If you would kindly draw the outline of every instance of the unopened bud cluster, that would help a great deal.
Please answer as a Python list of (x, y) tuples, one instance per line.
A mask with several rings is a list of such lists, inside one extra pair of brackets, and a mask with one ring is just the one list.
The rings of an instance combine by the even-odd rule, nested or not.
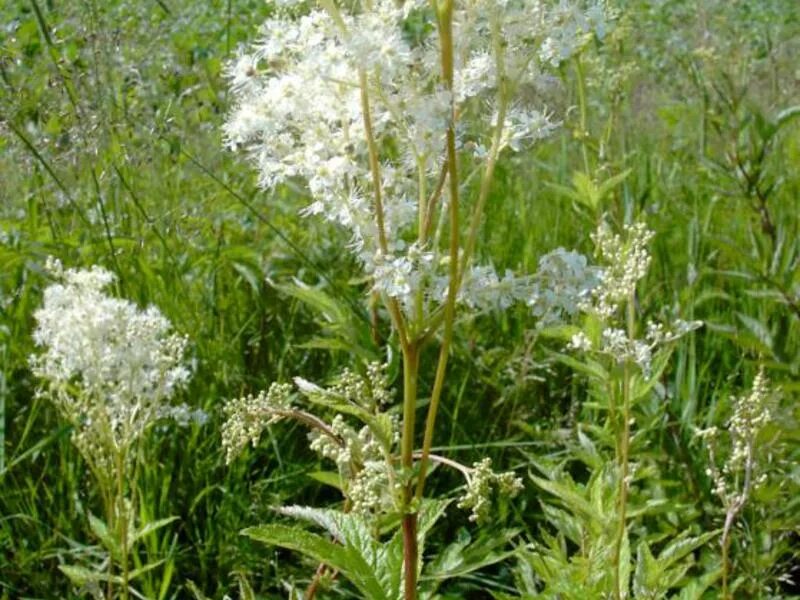
[(470, 521), (484, 523), (489, 519), (492, 504), (491, 500), (493, 492), (505, 497), (514, 498), (523, 488), (522, 479), (518, 477), (512, 472), (495, 473), (492, 469), (492, 460), (487, 457), (475, 463), (470, 471), (465, 492), (457, 505), (461, 508), (471, 510)]
[(222, 426), (222, 443), (226, 458), (226, 463), (230, 464), (248, 443), (256, 445), (264, 429), (269, 425), (287, 417), (292, 405), (292, 386), (288, 384), (273, 383), (268, 390), (229, 401), (223, 409), (227, 417)]
[(602, 223), (592, 237), (604, 267), (602, 281), (593, 292), (593, 309), (602, 317), (606, 319), (611, 318), (618, 310), (620, 305), (630, 300), (635, 292), (637, 284), (646, 274), (652, 259), (647, 247), (654, 235), (642, 221), (624, 226), (622, 234), (615, 234), (606, 223)]
[(621, 308), (624, 304), (632, 302), (638, 282), (645, 276), (651, 259), (647, 246), (654, 235), (641, 221), (624, 227), (622, 235), (612, 233), (609, 226), (604, 222), (592, 236), (603, 264), (599, 272), (599, 283), (586, 291), (582, 296), (580, 307), (584, 312), (596, 316), (603, 325), (597, 339), (593, 339), (583, 330), (575, 333), (566, 347), (570, 350), (604, 356), (615, 364), (635, 364), (646, 377), (651, 375), (653, 358), (659, 348), (677, 340), (692, 331), (702, 326), (702, 322), (676, 319), (671, 324), (649, 321), (644, 339), (632, 338), (628, 331), (622, 327)]
[(774, 395), (762, 367), (755, 377), (749, 394), (733, 398), (733, 413), (728, 423), (728, 432), (730, 440), (730, 450), (721, 470), (716, 463), (720, 437), (719, 428), (713, 427), (698, 432), (698, 436), (705, 440), (710, 457), (707, 474), (714, 481), (714, 491), (727, 507), (735, 506), (740, 507), (746, 500), (752, 487), (756, 487), (765, 481), (766, 473), (761, 472), (756, 448), (758, 435), (771, 420), (771, 411), (770, 406)]

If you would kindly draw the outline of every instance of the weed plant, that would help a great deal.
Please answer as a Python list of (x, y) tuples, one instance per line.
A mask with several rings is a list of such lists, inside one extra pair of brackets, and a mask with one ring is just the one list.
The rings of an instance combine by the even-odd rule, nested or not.
[[(223, 149), (224, 127), (238, 103), (230, 71), (258, 38), (258, 26), (293, 4), (250, 1), (170, 2), (12, 0), (0, 6), (0, 178), (0, 598), (86, 598), (101, 572), (111, 581), (100, 593), (123, 596), (104, 524), (116, 520), (91, 464), (70, 439), (80, 427), (57, 412), (31, 367), (38, 310), (53, 279), (45, 267), (49, 256), (78, 271), (97, 265), (114, 275), (108, 296), (157, 308), (187, 342), (193, 377), (175, 399), (209, 415), (208, 423), (177, 428), (156, 422), (138, 437), (120, 505), (140, 533), (127, 558), (132, 598), (383, 597), (336, 561), (347, 544), (377, 553), (403, 547), (390, 541), (410, 514), (416, 517), (420, 598), (790, 598), (798, 592), (798, 378), (800, 374), (800, 88), (800, 8), (794, 0), (604, 3), (609, 26), (584, 38), (579, 50), (544, 65), (542, 85), (520, 87), (517, 107), (534, 107), (559, 126), (531, 145), (512, 138), (495, 163), (491, 186), (481, 192), (477, 130), (456, 131), (463, 211), (486, 194), (470, 263), (524, 279), (520, 303), (478, 311), (464, 305), (439, 321), (422, 348), (403, 348), (396, 316), (375, 295), (401, 300), (390, 285), (376, 286), (375, 269), (347, 250), (352, 234), (323, 219), (297, 216), (313, 199), (301, 176), (268, 188), (237, 154)], [(376, 425), (361, 434), (363, 421), (422, 422), (438, 401), (438, 416), (392, 443), (385, 476), (398, 478), (395, 509), (363, 523), (355, 506), (375, 497), (350, 488), (338, 446), (309, 445), (307, 423), (274, 412), (280, 396), (290, 417), (315, 418), (367, 449), (360, 467), (374, 462)], [(541, 299), (580, 270), (582, 282), (604, 267), (614, 238), (622, 255), (635, 244), (637, 222), (649, 233), (639, 246), (650, 258), (610, 311), (602, 311), (599, 283), (573, 289), (580, 301), (555, 310)], [(276, 387), (264, 414), (278, 418), (228, 464), (221, 443), (228, 400), (252, 397), (301, 376), (291, 391)], [(486, 523), (474, 524), (469, 515), (485, 516), (482, 492), (500, 483), (491, 467), (523, 479), (517, 497), (494, 496)], [(441, 22), (422, 2), (403, 30), (414, 41), (434, 35)], [(383, 163), (401, 160), (401, 145), (379, 134), (376, 144)], [(374, 112), (389, 85), (367, 71), (368, 99)], [(416, 397), (397, 407), (417, 357)], [(400, 590), (402, 551), (385, 574)], [(441, 246), (448, 255), (451, 221), (443, 214)], [(335, 418), (358, 398), (367, 412)], [(303, 557), (303, 539), (330, 553)], [(444, 379), (436, 378), (440, 347), (447, 359)], [(466, 244), (471, 221), (464, 211), (459, 229)], [(296, 16), (315, 8), (309, 1), (291, 8)], [(462, 123), (486, 109), (476, 101)], [(439, 172), (432, 172), (426, 188), (436, 190)], [(299, 530), (297, 518), (316, 522)]]

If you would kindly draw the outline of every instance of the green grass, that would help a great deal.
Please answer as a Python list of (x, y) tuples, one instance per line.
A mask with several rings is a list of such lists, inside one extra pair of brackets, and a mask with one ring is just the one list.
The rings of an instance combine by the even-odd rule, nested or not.
[[(35, 396), (36, 383), (27, 367), (34, 311), (48, 282), (42, 268), (46, 256), (57, 255), (68, 266), (102, 265), (118, 274), (117, 293), (143, 304), (156, 304), (191, 341), (196, 374), (183, 400), (212, 414), (207, 426), (152, 431), (142, 449), (147, 457), (137, 479), (144, 521), (178, 515), (179, 521), (146, 538), (139, 560), (166, 559), (140, 583), (147, 598), (189, 598), (188, 580), (213, 599), (237, 592), (237, 573), (244, 574), (262, 597), (281, 597), (281, 581), (308, 581), (316, 566), (242, 538), (240, 529), (274, 519), (269, 507), (283, 503), (329, 505), (338, 499), (308, 476), (323, 466), (308, 449), (302, 429), (281, 424), (231, 467), (223, 466), (219, 435), (223, 400), (297, 374), (321, 382), (352, 359), (343, 352), (326, 352), (308, 343), (333, 327), (313, 307), (280, 289), (296, 278), (322, 290), (340, 304), (350, 327), (369, 330), (363, 285), (354, 280), (342, 233), (297, 215), (303, 191), (288, 188), (270, 196), (258, 190), (251, 169), (222, 147), (220, 130), (229, 104), (221, 69), (239, 44), (252, 38), (269, 7), (255, 0), (62, 2), (11, 0), (0, 9), (0, 347), (0, 598), (72, 598), (74, 592), (57, 568), (96, 551), (86, 516), (101, 513), (87, 471), (50, 403)], [(789, 596), (790, 588), (777, 582), (797, 553), (799, 436), (796, 424), (800, 360), (800, 119), (789, 119), (773, 133), (780, 112), (800, 104), (800, 7), (791, 0), (760, 2), (644, 2), (620, 1), (621, 27), (607, 45), (589, 51), (584, 64), (588, 94), (588, 155), (600, 178), (632, 170), (604, 205), (614, 222), (641, 213), (656, 231), (653, 266), (638, 303), (643, 318), (674, 313), (706, 321), (705, 328), (681, 343), (663, 379), (663, 400), (651, 416), (658, 423), (634, 449), (659, 467), (648, 484), (688, 511), (650, 520), (652, 542), (681, 527), (717, 528), (721, 522), (693, 429), (726, 418), (730, 396), (747, 387), (760, 361), (783, 391), (780, 435), (773, 462), (779, 480), (765, 487), (743, 517), (743, 533), (734, 555), (743, 597), (769, 597), (767, 587)], [(598, 419), (584, 404), (586, 382), (553, 359), (559, 343), (532, 335), (533, 320), (524, 306), (506, 313), (466, 320), (460, 325), (435, 443), (467, 464), (485, 455), (525, 473), (542, 459), (564, 456), (563, 432)], [(568, 64), (549, 104), (564, 126), (552, 140), (503, 164), (491, 196), (480, 252), (498, 267), (533, 273), (541, 254), (559, 246), (590, 252), (593, 221), (553, 187), (570, 185), (573, 172), (583, 170), (577, 124), (576, 71)], [(522, 497), (504, 507), (506, 525), (523, 528), (522, 539), (536, 540), (546, 521), (532, 484)], [(434, 541), (434, 548), (464, 532), (465, 514), (450, 516)], [(770, 229), (755, 190), (737, 171), (737, 163), (761, 176)], [(511, 563), (485, 575), (500, 586), (515, 587)], [(466, 579), (447, 588), (451, 598), (474, 597), (476, 582)], [(459, 481), (444, 474), (432, 481), (431, 493), (448, 491)], [(430, 390), (433, 372), (427, 371), (421, 385)]]

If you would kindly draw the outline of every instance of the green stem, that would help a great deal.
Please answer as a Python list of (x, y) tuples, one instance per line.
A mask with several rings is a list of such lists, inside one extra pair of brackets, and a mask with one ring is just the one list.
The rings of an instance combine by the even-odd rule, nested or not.
[[(455, 123), (456, 119), (455, 106), (451, 101), (450, 123), (447, 132), (447, 164), (450, 196), (449, 201), (450, 237), (449, 242), (449, 279), (448, 292), (444, 310), (444, 330), (433, 388), (426, 418), (424, 438), (416, 494), (417, 499), (422, 498), (430, 450), (432, 443), (435, 421), (442, 392), (453, 332), (456, 299), (459, 283), (459, 200), (458, 158), (456, 148)], [(436, 6), (441, 47), (441, 63), (443, 80), (449, 90), (453, 90), (454, 74), (454, 49), (452, 23), (453, 19), (453, 0), (446, 0)]]
[(419, 352), (416, 346), (412, 345), (403, 351), (403, 375), (404, 379), (403, 396), (403, 419), (401, 445), (401, 459), (404, 476), (409, 478), (409, 483), (404, 487), (403, 506), (404, 574), (404, 600), (416, 600), (417, 568), (418, 563), (417, 516), (412, 503), (412, 490), (410, 480), (413, 468), (414, 454), (415, 414), (416, 408), (419, 359)]
[(479, 226), (481, 222), (494, 174), (496, 163), (500, 152), (505, 121), (511, 94), (508, 88), (509, 84), (505, 69), (503, 41), (499, 24), (495, 22), (492, 29), (498, 83), (497, 96), (497, 121), (492, 139), (492, 143), (481, 182), (478, 199), (472, 213), (466, 242), (459, 269), (459, 286), (475, 247)]
[(125, 471), (125, 453), (123, 449), (116, 452), (117, 498), (116, 523), (120, 546), (120, 558), (122, 571), (121, 580), (121, 596), (122, 600), (128, 600), (129, 596), (128, 585), (129, 578), (128, 549), (128, 524), (129, 520), (125, 503), (124, 485)]
[(582, 65), (580, 58), (580, 53), (575, 58), (576, 79), (577, 79), (579, 103), (580, 125), (580, 130), (579, 134), (581, 143), (582, 155), (585, 174), (589, 177), (591, 173), (587, 145), (588, 130), (587, 132), (587, 124), (588, 120), (587, 115), (588, 110), (587, 106), (585, 84), (585, 78)]
[[(614, 594), (615, 600), (620, 600), (627, 597), (627, 581), (623, 582), (620, 578), (620, 565), (621, 551), (624, 540), (626, 529), (629, 465), (631, 388), (632, 382), (631, 363), (627, 359), (623, 367), (622, 398), (622, 416), (623, 422), (618, 446), (619, 450), (619, 487), (618, 494), (619, 508), (618, 512), (619, 521), (614, 551)], [(632, 294), (626, 304), (627, 337), (632, 340), (635, 333), (635, 299)]]
[[(388, 244), (385, 229), (379, 157), (377, 145), (372, 124), (366, 71), (360, 68), (359, 77), (362, 114), (369, 156), (369, 161), (373, 184), (374, 209), (378, 234), (379, 249), (384, 257), (388, 254)], [(410, 346), (405, 320), (399, 304), (395, 298), (387, 298), (385, 302), (404, 351)]]

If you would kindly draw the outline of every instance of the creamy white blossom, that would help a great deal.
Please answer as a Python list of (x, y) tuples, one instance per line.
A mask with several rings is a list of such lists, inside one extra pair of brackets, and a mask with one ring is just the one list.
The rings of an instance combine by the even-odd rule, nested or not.
[[(488, 147), (498, 118), (485, 117), (497, 106), (499, 68), (505, 74), (504, 101), (510, 103), (502, 127), (501, 146), (517, 151), (550, 134), (555, 125), (545, 107), (530, 105), (535, 94), (514, 95), (517, 90), (536, 88), (542, 79), (541, 41), (552, 35), (554, 25), (585, 31), (591, 17), (576, 2), (548, 8), (538, 1), (456, 3), (454, 9), (455, 71), (452, 91), (441, 81), (438, 30), (428, 2), (377, 0), (356, 10), (346, 3), (327, 10), (309, 2), (306, 9), (279, 10), (263, 24), (258, 42), (239, 53), (226, 70), (235, 101), (224, 128), (228, 146), (245, 149), (258, 170), (261, 185), (269, 190), (289, 181), (305, 184), (311, 200), (302, 212), (306, 215), (319, 215), (346, 228), (350, 237), (350, 247), (374, 282), (373, 289), (390, 298), (396, 298), (407, 312), (429, 302), (441, 303), (441, 282), (449, 277), (447, 267), (430, 243), (420, 247), (410, 242), (419, 223), (420, 199), (435, 190), (442, 171), (446, 131), (455, 116), (460, 147)], [(379, 158), (379, 189), (375, 190), (365, 116), (369, 119)], [(380, 195), (383, 232), (378, 232), (375, 197)], [(363, 112), (368, 98), (369, 113)]]
[(540, 258), (537, 272), (528, 302), (540, 326), (552, 324), (576, 315), (600, 283), (603, 273), (601, 268), (590, 265), (585, 255), (559, 248), (544, 255)]
[(170, 322), (153, 306), (141, 309), (131, 302), (108, 295), (105, 290), (114, 280), (113, 274), (98, 266), (87, 270), (63, 269), (59, 262), (50, 260), (48, 268), (58, 281), (45, 288), (42, 307), (34, 313), (37, 324), (33, 334), (34, 343), (43, 351), (30, 357), (30, 365), (35, 375), (44, 381), (43, 393), (51, 397), (60, 411), (75, 427), (74, 439), (81, 449), (92, 454), (96, 463), (106, 460), (109, 452), (122, 452), (134, 442), (151, 423), (170, 412), (167, 402), (189, 380), (191, 372), (183, 360), (187, 338), (171, 332)]

